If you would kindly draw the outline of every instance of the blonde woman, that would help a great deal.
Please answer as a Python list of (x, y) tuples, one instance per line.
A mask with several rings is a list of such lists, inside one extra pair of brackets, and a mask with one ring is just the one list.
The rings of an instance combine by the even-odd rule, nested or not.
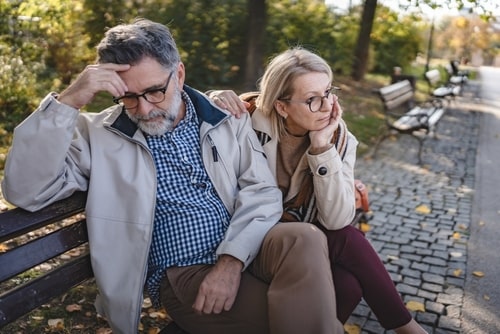
[[(411, 317), (382, 262), (364, 235), (350, 224), (355, 212), (354, 174), (357, 140), (348, 130), (342, 118), (342, 110), (332, 85), (333, 77), (331, 69), (324, 59), (309, 51), (299, 47), (287, 50), (272, 59), (259, 83), (259, 92), (255, 100), (251, 100), (253, 106), (252, 123), (266, 154), (268, 162), (282, 192), (284, 209), (281, 222), (302, 222), (312, 224), (324, 232), (328, 239), (329, 253), (337, 301), (337, 318), (344, 324), (362, 297), (367, 302), (384, 328), (399, 333), (427, 333), (424, 329)], [(233, 91), (212, 91), (209, 95), (221, 107), (230, 110), (237, 115), (246, 107)]]

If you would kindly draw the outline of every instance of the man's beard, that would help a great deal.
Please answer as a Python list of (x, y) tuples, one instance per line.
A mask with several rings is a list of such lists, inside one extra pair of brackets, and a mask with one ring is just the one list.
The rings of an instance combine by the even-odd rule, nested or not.
[[(136, 114), (132, 114), (126, 109), (126, 113), (131, 120), (138, 125), (139, 129), (145, 133), (152, 136), (159, 136), (164, 134), (174, 128), (174, 123), (181, 110), (182, 100), (181, 92), (179, 88), (175, 87), (170, 105), (165, 110), (161, 109), (154, 109), (146, 116), (139, 116)], [(147, 120), (155, 118), (160, 116), (160, 119), (156, 121), (149, 121)]]

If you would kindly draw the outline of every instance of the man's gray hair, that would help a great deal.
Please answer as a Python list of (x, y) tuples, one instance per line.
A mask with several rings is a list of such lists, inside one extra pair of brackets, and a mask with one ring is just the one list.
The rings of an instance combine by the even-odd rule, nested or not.
[(145, 19), (136, 19), (132, 24), (121, 24), (109, 29), (97, 47), (97, 63), (104, 63), (129, 64), (134, 65), (147, 56), (157, 60), (161, 65), (171, 69), (180, 63), (180, 56), (175, 42), (169, 29), (164, 25)]

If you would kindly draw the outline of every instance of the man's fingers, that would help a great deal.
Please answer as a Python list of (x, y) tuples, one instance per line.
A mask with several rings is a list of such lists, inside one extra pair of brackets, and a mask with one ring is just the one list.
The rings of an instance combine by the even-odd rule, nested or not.
[(205, 302), (205, 296), (199, 293), (198, 294), (194, 303), (192, 307), (197, 313), (201, 314), (203, 310)]

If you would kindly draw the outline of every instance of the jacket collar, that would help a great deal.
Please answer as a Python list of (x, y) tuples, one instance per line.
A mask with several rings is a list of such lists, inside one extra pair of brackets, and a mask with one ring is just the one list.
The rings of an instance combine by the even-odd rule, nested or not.
[[(195, 108), (198, 119), (202, 122), (206, 122), (213, 126), (215, 126), (231, 115), (225, 112), (213, 103), (210, 99), (200, 92), (186, 85), (184, 85), (183, 89), (189, 96)], [(112, 107), (116, 110), (112, 110), (110, 115), (106, 118), (105, 123), (111, 127), (132, 138), (136, 132), (138, 128), (137, 126), (127, 115), (124, 108)]]

